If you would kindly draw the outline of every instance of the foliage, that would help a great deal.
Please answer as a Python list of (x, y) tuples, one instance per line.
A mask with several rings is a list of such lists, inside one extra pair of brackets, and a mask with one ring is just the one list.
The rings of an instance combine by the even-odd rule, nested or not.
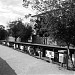
[(32, 9), (37, 10), (41, 12), (46, 11), (50, 11), (56, 9), (62, 8), (63, 7), (63, 3), (67, 2), (66, 3), (73, 1), (74, 0), (63, 0), (65, 1), (61, 0), (23, 0), (23, 6), (27, 8), (31, 5)]
[(24, 28), (24, 25), (21, 20), (16, 20), (11, 22), (10, 21), (9, 26), (13, 37), (15, 37), (15, 42), (16, 40), (20, 35), (22, 32)]
[(23, 3), (24, 7), (28, 7), (29, 5), (29, 3), (32, 7), (32, 9), (35, 9), (41, 11), (45, 11), (50, 9), (54, 9), (54, 7), (57, 8), (58, 6), (57, 0), (29, 0), (31, 1), (27, 0), (23, 0), (24, 4)]
[(2, 27), (0, 27), (0, 40), (5, 40), (7, 38), (8, 34), (6, 30)]
[(27, 41), (30, 36), (31, 36), (32, 32), (32, 27), (27, 25), (26, 27), (22, 22), (22, 20), (16, 20), (11, 22), (10, 21), (9, 26), (11, 30), (12, 36), (15, 37), (15, 42), (17, 38), (20, 37), (22, 42)]
[(23, 42), (28, 42), (28, 40), (32, 34), (33, 31), (31, 26), (27, 25), (28, 26), (25, 26), (23, 30), (21, 35), (20, 35), (22, 43)]
[[(75, 23), (75, 9), (74, 11), (75, 8), (74, 3), (64, 2), (62, 4), (63, 9), (60, 9), (60, 8), (57, 10), (51, 11), (43, 14), (43, 12), (40, 16), (39, 14), (40, 21), (38, 20), (36, 20), (37, 25), (36, 23), (35, 27), (38, 31), (40, 35), (40, 31), (43, 35), (45, 34), (49, 35), (50, 37), (50, 35), (56, 38), (57, 39), (59, 39), (64, 41), (68, 44), (66, 45), (70, 45), (70, 43), (74, 44), (71, 42), (74, 42), (74, 38), (75, 34), (74, 33), (75, 29), (74, 31)], [(42, 32), (44, 31), (42, 29), (46, 30), (43, 34)]]
[[(75, 7), (73, 3), (68, 3), (70, 4), (66, 3), (68, 4), (68, 8), (63, 10), (61, 10), (62, 15), (59, 14), (59, 16), (57, 16), (57, 19), (55, 23), (56, 26), (55, 30), (56, 28), (55, 37), (64, 41), (65, 41), (68, 46), (71, 44), (74, 44), (72, 42), (74, 41), (75, 33), (75, 9), (74, 11)], [(63, 4), (65, 8), (66, 6), (67, 8), (67, 5)]]
[(64, 23), (65, 22), (61, 22), (64, 21), (65, 18), (60, 19), (62, 20), (57, 21), (56, 27), (54, 33), (55, 38), (58, 39), (65, 41), (67, 45), (69, 45), (74, 41), (75, 31), (75, 21), (71, 16), (71, 19), (69, 21), (66, 17), (66, 21), (67, 19), (68, 21)]

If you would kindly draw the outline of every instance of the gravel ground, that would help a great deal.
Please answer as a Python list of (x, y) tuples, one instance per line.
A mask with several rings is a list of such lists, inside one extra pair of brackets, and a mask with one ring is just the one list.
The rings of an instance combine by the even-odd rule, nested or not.
[(59, 66), (55, 64), (49, 63), (40, 59), (35, 58), (24, 53), (22, 53), (12, 49), (12, 48), (7, 47), (0, 45), (0, 75), (75, 75), (75, 71), (69, 71), (63, 68), (60, 70), (59, 71)]

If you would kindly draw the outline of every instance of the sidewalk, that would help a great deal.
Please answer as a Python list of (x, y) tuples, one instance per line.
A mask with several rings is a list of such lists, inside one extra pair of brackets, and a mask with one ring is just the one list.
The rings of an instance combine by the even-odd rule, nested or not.
[[(1, 62), (3, 63), (0, 63), (0, 71), (0, 75), (75, 75), (75, 71), (69, 71), (65, 69), (62, 68), (60, 71), (58, 67), (59, 67), (59, 66), (55, 64), (49, 63), (40, 59), (35, 58), (24, 53), (19, 52), (11, 48), (4, 46), (0, 45), (0, 62)], [(5, 66), (2, 66), (1, 64), (4, 63), (4, 62), (7, 64), (4, 64)], [(8, 73), (10, 74), (5, 74)], [(5, 65), (9, 65), (7, 66)], [(6, 70), (8, 71), (5, 71)]]

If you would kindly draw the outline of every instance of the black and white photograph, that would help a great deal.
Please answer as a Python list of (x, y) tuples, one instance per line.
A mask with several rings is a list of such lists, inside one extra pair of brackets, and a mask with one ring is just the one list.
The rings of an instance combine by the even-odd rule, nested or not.
[(75, 0), (0, 0), (0, 75), (75, 75)]

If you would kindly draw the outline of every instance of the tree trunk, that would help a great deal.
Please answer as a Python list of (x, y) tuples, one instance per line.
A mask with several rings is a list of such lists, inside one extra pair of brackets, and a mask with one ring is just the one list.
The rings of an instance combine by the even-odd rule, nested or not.
[(67, 47), (67, 70), (68, 68), (68, 64), (69, 52), (69, 44)]
[(67, 69), (69, 69), (73, 67), (73, 65), (70, 54), (70, 51), (69, 46), (71, 45), (67, 45)]

